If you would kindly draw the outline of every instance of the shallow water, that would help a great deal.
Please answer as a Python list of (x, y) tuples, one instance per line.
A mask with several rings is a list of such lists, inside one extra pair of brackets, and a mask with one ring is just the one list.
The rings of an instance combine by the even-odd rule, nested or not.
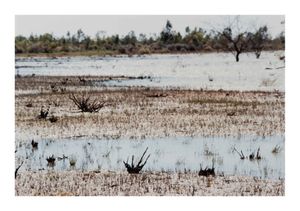
[(228, 53), (184, 54), (153, 55), (126, 57), (128, 56), (106, 57), (61, 57), (53, 59), (49, 58), (20, 58), (16, 59), (16, 74), (25, 75), (29, 75), (33, 74), (40, 75), (77, 75), (130, 76), (148, 76), (152, 79), (142, 80), (134, 80), (112, 81), (105, 82), (104, 85), (113, 86), (140, 86), (163, 87), (175, 87), (197, 89), (205, 89), (246, 90), (272, 90), (277, 89), (284, 92), (284, 62), (279, 60), (279, 56), (284, 52), (276, 51), (278, 52), (263, 52), (260, 59), (256, 59), (253, 54), (241, 54), (240, 62), (235, 62), (233, 55)]
[[(229, 175), (241, 175), (256, 176), (262, 178), (285, 178), (284, 161), (284, 136), (262, 137), (243, 137), (237, 138), (229, 137), (225, 138), (213, 137), (172, 137), (160, 139), (126, 140), (111, 140), (83, 139), (45, 140), (39, 141), (38, 149), (33, 150), (30, 141), (24, 145), (20, 143), (17, 147), (16, 158), (16, 163), (26, 160), (20, 171), (29, 170), (46, 170), (65, 171), (73, 169), (85, 171), (98, 170), (125, 170), (123, 162), (129, 159), (131, 163), (131, 155), (135, 155), (135, 162), (138, 162), (138, 160), (146, 148), (149, 147), (148, 151), (151, 155), (143, 170), (159, 171), (163, 170), (172, 171), (184, 171), (185, 169), (193, 171), (199, 171), (200, 163), (204, 169), (206, 166), (211, 167), (213, 162), (216, 169), (217, 173)], [(241, 160), (238, 154), (234, 150), (234, 146), (238, 151), (242, 150), (246, 157), (260, 148), (262, 159), (250, 161), (249, 159)], [(52, 155), (56, 158), (55, 167), (48, 167), (46, 158)], [(272, 153), (272, 149), (277, 145), (280, 146), (280, 151), (276, 154)], [(77, 161), (74, 167), (70, 167), (70, 160)], [(63, 155), (69, 157), (63, 160), (58, 160), (57, 157), (63, 157)]]

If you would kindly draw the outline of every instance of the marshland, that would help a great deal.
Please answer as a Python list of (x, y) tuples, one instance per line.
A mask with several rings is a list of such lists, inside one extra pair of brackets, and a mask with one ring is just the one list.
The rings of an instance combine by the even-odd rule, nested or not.
[(284, 52), (281, 48), (274, 50), (270, 47), (265, 51), (260, 51), (259, 59), (249, 49), (241, 54), (237, 62), (230, 52), (163, 52), (149, 52), (149, 54), (128, 54), (98, 55), (48, 54), (28, 55), (17, 51), (15, 64), (15, 195), (27, 195), (83, 196), (90, 195), (128, 196), (137, 195), (185, 195), (189, 196), (222, 195), (226, 196), (267, 195), (277, 196), (285, 194), (285, 88), (284, 84), (285, 68)]

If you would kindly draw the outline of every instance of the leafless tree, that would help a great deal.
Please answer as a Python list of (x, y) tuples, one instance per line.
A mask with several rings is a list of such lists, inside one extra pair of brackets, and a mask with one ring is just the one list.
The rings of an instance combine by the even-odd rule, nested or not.
[(231, 27), (227, 27), (220, 33), (221, 43), (222, 45), (224, 50), (229, 51), (234, 54), (237, 63), (238, 61), (239, 63), (239, 55), (247, 50), (249, 41), (246, 35), (247, 34), (246, 30), (245, 32), (238, 33), (235, 37), (233, 34), (232, 29)]
[(235, 57), (236, 62), (239, 62), (239, 58), (240, 54), (246, 51), (247, 51), (249, 41), (247, 36), (246, 36), (248, 33), (248, 29), (244, 28), (241, 23), (240, 18), (240, 16), (233, 16), (235, 17), (230, 17), (226, 23), (224, 21), (224, 24), (220, 25), (216, 28), (215, 26), (212, 26), (213, 30), (212, 32), (216, 35), (216, 39), (218, 44), (218, 48), (222, 49), (224, 51), (231, 52)]

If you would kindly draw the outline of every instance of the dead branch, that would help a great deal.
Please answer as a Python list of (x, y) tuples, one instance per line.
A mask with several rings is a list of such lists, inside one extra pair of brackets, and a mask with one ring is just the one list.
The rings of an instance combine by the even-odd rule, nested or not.
[(275, 154), (279, 153), (280, 149), (280, 147), (281, 146), (277, 145), (273, 148), (272, 153)]
[(241, 160), (242, 158), (242, 160), (246, 158), (245, 157), (242, 151), (242, 149), (240, 153), (235, 147), (234, 150), (235, 151), (239, 154)]
[(257, 153), (255, 158), (258, 160), (262, 159), (261, 158), (260, 152), (260, 148), (258, 148)]
[(15, 170), (15, 178), (16, 180), (18, 170), (20, 169), (24, 162), (23, 160), (22, 162)]
[(38, 147), (38, 142), (35, 142), (32, 138), (32, 140), (31, 144), (33, 149), (37, 149)]
[(133, 174), (138, 174), (140, 172), (147, 162), (150, 156), (150, 153), (147, 157), (143, 163), (143, 159), (148, 149), (148, 147), (147, 147), (139, 161), (135, 167), (134, 162), (134, 155), (132, 155), (131, 164), (131, 166), (128, 162), (128, 158), (126, 163), (123, 160), (123, 162), (128, 172), (128, 173)]
[(245, 157), (242, 150), (241, 151), (240, 153), (235, 147), (234, 150), (235, 151), (239, 154), (240, 158), (240, 159), (244, 160), (246, 158), (250, 160), (251, 161), (256, 160), (254, 159), (259, 160), (262, 158), (260, 154), (260, 149), (259, 147), (257, 151), (255, 155), (255, 152), (253, 152), (247, 157)]
[(253, 152), (249, 155), (249, 159), (252, 160), (257, 159), (255, 160), (260, 160), (261, 158), (260, 152), (260, 148), (258, 148), (255, 156), (255, 152)]

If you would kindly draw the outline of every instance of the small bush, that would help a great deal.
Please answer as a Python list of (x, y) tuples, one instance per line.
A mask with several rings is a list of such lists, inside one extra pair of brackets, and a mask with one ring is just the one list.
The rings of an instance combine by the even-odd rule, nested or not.
[(50, 107), (49, 109), (49, 106), (46, 110), (43, 105), (40, 111), (39, 119), (46, 119), (48, 115)]
[(79, 97), (78, 97), (73, 94), (72, 94), (68, 97), (71, 99), (81, 112), (91, 112), (89, 113), (98, 112), (103, 106), (104, 108), (105, 103), (104, 102), (100, 102), (96, 99), (93, 101), (91, 101), (91, 96), (85, 95), (83, 94)]
[(205, 167), (207, 168), (203, 169), (202, 170), (202, 166), (200, 164), (200, 169), (198, 173), (199, 176), (204, 176), (206, 177), (211, 176), (215, 176), (215, 169), (213, 164), (212, 167), (212, 168)]
[(131, 174), (138, 174), (142, 169), (145, 165), (150, 156), (150, 153), (147, 157), (143, 164), (142, 165), (143, 159), (148, 149), (148, 147), (147, 147), (139, 161), (137, 165), (134, 165), (134, 155), (132, 155), (131, 166), (128, 162), (128, 159), (127, 162), (123, 162), (126, 168), (128, 173)]
[(47, 165), (50, 167), (56, 166), (55, 165), (55, 160), (56, 160), (54, 156), (54, 155), (51, 156), (46, 158), (46, 159), (48, 163)]

